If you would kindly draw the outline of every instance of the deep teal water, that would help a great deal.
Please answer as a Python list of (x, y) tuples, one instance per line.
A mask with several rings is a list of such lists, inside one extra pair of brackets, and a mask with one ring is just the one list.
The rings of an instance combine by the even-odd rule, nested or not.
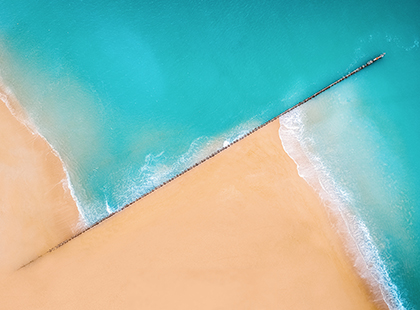
[[(140, 196), (218, 148), (287, 109), (373, 57), (386, 52), (384, 59), (342, 83), (301, 109), (301, 142), (318, 161), (345, 198), (349, 209), (366, 227), (368, 234), (381, 261), (377, 265), (389, 290), (395, 285), (394, 303), (397, 308), (420, 309), (420, 262), (419, 258), (420, 214), (420, 176), (420, 123), (418, 119), (420, 111), (420, 3), (416, 1), (292, 1), (90, 1), (0, 0), (0, 75), (3, 82), (19, 100), (41, 133), (59, 153), (64, 162), (83, 217), (88, 224), (92, 224)], [(370, 242), (360, 238), (361, 249)]]

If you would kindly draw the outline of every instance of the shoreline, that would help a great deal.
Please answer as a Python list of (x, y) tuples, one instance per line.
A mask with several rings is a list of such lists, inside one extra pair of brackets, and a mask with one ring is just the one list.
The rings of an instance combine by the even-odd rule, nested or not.
[(67, 176), (62, 162), (58, 155), (43, 137), (37, 133), (28, 120), (22, 108), (13, 96), (1, 88), (0, 107), (0, 125), (2, 145), (0, 149), (1, 173), (3, 177), (0, 183), (1, 204), (0, 209), (2, 215), (0, 219), (1, 226), (0, 245), (3, 254), (0, 260), (0, 273), (5, 273), (18, 268), (29, 259), (42, 254), (49, 249), (64, 239), (72, 236), (83, 228), (78, 209), (69, 189)]
[[(232, 145), (230, 149), (140, 200), (133, 205), (63, 246), (37, 260), (0, 281), (0, 286), (6, 300), (0, 296), (0, 301), (6, 306), (18, 305), (22, 308), (32, 305), (32, 309), (54, 309), (63, 305), (70, 309), (96, 305), (104, 309), (116, 307), (130, 308), (143, 307), (151, 309), (202, 308), (200, 309), (263, 307), (270, 309), (377, 309), (367, 286), (357, 273), (317, 194), (298, 174), (295, 162), (284, 152), (278, 133), (279, 123), (272, 122), (246, 138)], [(23, 298), (12, 301), (6, 298), (19, 293)]]
[[(341, 239), (348, 255), (353, 263), (355, 269), (360, 277), (363, 278), (370, 289), (375, 301), (386, 309), (405, 309), (402, 305), (397, 288), (390, 279), (387, 270), (378, 253), (376, 246), (373, 242), (369, 230), (361, 219), (351, 211), (349, 203), (346, 199), (346, 193), (332, 175), (320, 167), (325, 167), (320, 158), (310, 151), (310, 147), (305, 145), (304, 136), (295, 129), (302, 128), (304, 125), (301, 119), (300, 110), (298, 109), (291, 113), (280, 118), (280, 125), (279, 134), (283, 148), (288, 155), (296, 164), (299, 176), (307, 182), (320, 198), (331, 220), (331, 224)], [(340, 192), (341, 196), (336, 192), (337, 187), (341, 188)]]

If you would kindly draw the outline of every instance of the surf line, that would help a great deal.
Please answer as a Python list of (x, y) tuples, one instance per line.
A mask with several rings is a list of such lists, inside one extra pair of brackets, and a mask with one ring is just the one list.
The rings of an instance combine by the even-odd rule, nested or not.
[(366, 63), (349, 73), (341, 78), (330, 84), (314, 94), (293, 106), (285, 111), (259, 126), (248, 132), (248, 133), (229, 144), (217, 150), (213, 153), (205, 158), (179, 173), (156, 187), (150, 191), (144, 194), (132, 202), (126, 205), (120, 209), (95, 223), (94, 224), (79, 232), (72, 237), (60, 243), (43, 254), (42, 254), (25, 264), (18, 268), (19, 270), (29, 265), (46, 254), (51, 252), (57, 249), (73, 239), (77, 237), (91, 229), (140, 200), (145, 197), (164, 186), (170, 182), (215, 156), (222, 151), (223, 151), (263, 127), (276, 120), (285, 114), (293, 110), (319, 95), (335, 85), (339, 83), (360, 71), (371, 65), (375, 62), (383, 58), (386, 53), (382, 53), (382, 54), (370, 60)]

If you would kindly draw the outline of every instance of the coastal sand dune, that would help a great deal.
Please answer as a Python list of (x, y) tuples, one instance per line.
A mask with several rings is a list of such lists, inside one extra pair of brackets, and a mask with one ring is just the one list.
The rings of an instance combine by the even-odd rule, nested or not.
[[(79, 214), (75, 203), (66, 184), (66, 176), (61, 162), (47, 142), (40, 136), (34, 133), (15, 117), (11, 113), (5, 103), (6, 96), (0, 102), (0, 242), (0, 273), (16, 269), (29, 260), (45, 252), (67, 238), (71, 237), (77, 230)], [(14, 104), (15, 112), (23, 119), (23, 112), (18, 110), (18, 105)], [(9, 105), (13, 104), (13, 98), (8, 98)]]
[[(297, 173), (297, 166), (284, 151), (278, 134), (279, 124), (276, 120), (207, 161), (50, 253), (0, 279), (0, 304), (7, 309), (376, 309), (366, 286), (357, 275), (338, 235), (333, 229), (325, 209), (316, 193)], [(51, 215), (43, 214), (38, 216), (42, 222), (51, 220)], [(25, 223), (30, 226), (31, 218)]]

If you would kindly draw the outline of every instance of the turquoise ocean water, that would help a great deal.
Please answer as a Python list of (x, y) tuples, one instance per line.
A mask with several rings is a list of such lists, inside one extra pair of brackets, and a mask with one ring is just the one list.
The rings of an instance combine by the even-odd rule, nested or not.
[[(299, 172), (309, 181), (318, 180), (320, 193), (332, 209), (340, 211), (355, 243), (353, 249), (362, 254), (356, 261), (362, 276), (376, 283), (392, 309), (420, 309), (420, 160), (420, 21), (420, 3), (416, 1), (200, 1), (164, 1), (102, 0), (90, 1), (0, 0), (0, 75), (2, 84), (18, 99), (39, 131), (59, 153), (65, 165), (81, 213), (87, 224), (92, 224), (129, 203), (212, 152), (280, 113), (379, 54), (387, 52), (383, 59), (284, 117), (281, 134), (286, 149), (299, 165)], [(305, 158), (301, 162), (295, 148), (300, 149)]]

